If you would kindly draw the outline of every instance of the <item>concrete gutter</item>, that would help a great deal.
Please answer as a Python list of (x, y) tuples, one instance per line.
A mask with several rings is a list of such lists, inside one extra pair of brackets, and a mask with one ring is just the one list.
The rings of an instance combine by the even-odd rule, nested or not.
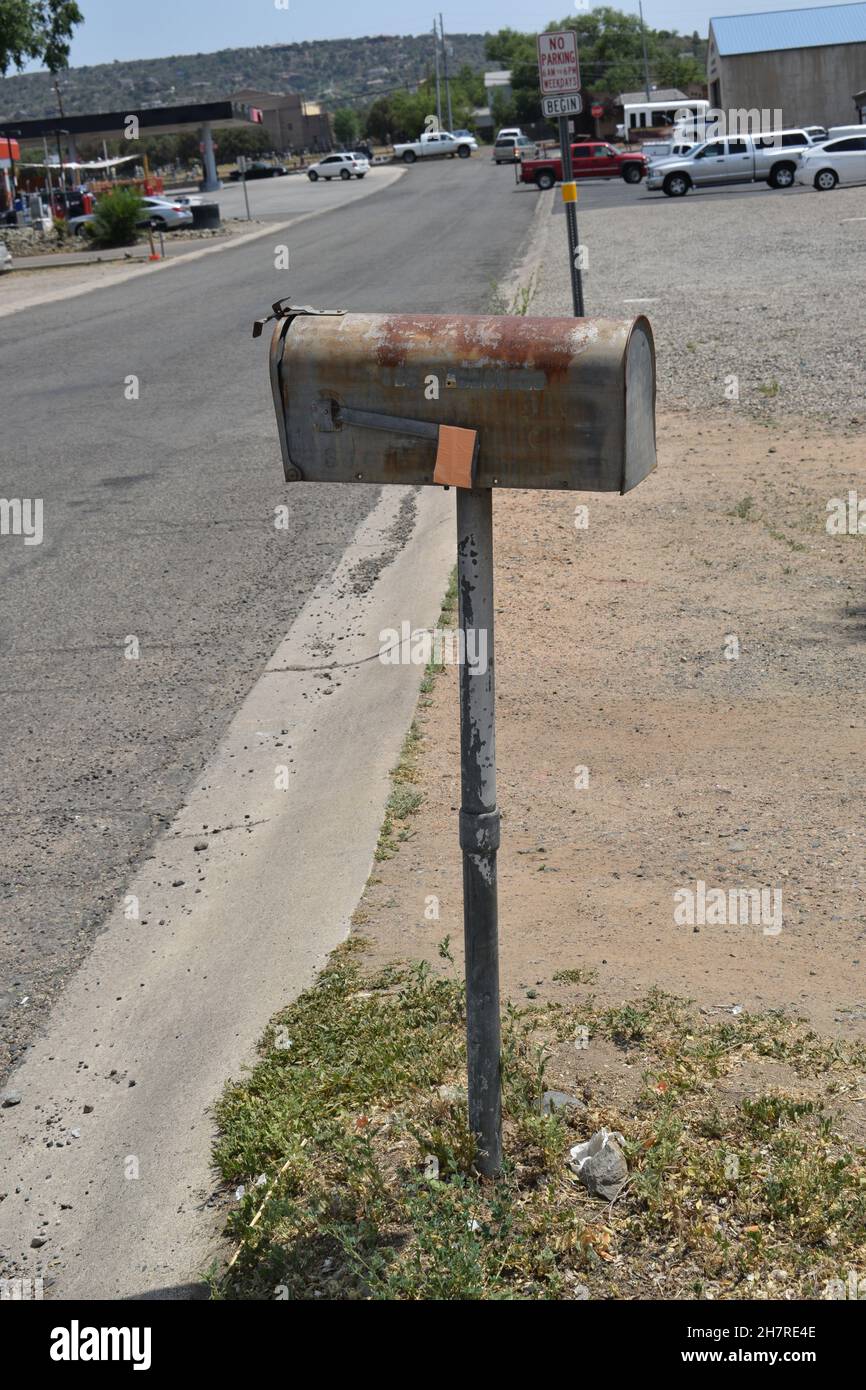
[(394, 766), (415, 707), (422, 672), (418, 666), (383, 664), (378, 658), (380, 629), (434, 625), (454, 559), (453, 493), (387, 487), (330, 576), (317, 587), (243, 705), (180, 812), (131, 883), (90, 953), (59, 997), (46, 1032), (6, 1085), (21, 1101), (0, 1110), (0, 1247), (7, 1259), (6, 1276), (46, 1277), (46, 1298), (193, 1298), (197, 1277), (220, 1247), (210, 1158), (213, 1124), (210, 1111), (226, 1080), (254, 1059), (254, 1045), (272, 1014), (311, 983), (332, 948), (345, 937), (370, 870)]

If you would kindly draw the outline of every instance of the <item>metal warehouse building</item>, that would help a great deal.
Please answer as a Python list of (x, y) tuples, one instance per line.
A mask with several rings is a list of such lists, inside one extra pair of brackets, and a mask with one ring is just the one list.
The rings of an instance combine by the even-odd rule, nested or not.
[(710, 22), (708, 53), (708, 86), (711, 106), (726, 112), (737, 109), (782, 109), (784, 125), (812, 124), (835, 125), (857, 123), (861, 116), (853, 97), (866, 86), (866, 2), (714, 18)]

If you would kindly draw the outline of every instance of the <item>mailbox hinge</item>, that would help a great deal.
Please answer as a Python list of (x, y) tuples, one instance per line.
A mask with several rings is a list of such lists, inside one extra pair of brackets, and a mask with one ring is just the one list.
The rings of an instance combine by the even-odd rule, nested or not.
[(262, 333), (265, 325), (271, 320), (289, 320), (294, 317), (303, 315), (312, 316), (340, 316), (345, 315), (347, 311), (342, 309), (318, 309), (308, 305), (292, 305), (286, 297), (273, 303), (271, 314), (254, 321), (252, 333), (253, 338), (258, 338)]

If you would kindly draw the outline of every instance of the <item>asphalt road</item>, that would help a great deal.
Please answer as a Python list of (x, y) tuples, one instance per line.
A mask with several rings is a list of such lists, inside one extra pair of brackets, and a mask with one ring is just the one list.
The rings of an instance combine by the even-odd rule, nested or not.
[[(44, 499), (44, 540), (35, 546), (14, 535), (0, 535), (0, 716), (3, 728), (0, 875), (0, 1069), (19, 1057), (60, 984), (80, 958), (161, 828), (170, 822), (231, 717), (316, 584), (337, 563), (356, 526), (378, 500), (378, 489), (308, 485), (285, 492), (266, 370), (267, 340), (251, 341), (250, 322), (278, 298), (357, 310), (482, 311), (519, 250), (536, 204), (483, 159), (417, 166), (388, 189), (357, 202), (360, 184), (324, 186), (288, 179), (274, 181), (256, 210), (278, 217), (325, 207), (331, 211), (290, 230), (81, 297), (15, 314), (4, 321), (0, 353), (2, 497)], [(291, 529), (276, 531), (273, 510), (288, 499)], [(275, 270), (275, 247), (287, 244), (291, 271)], [(138, 378), (139, 399), (128, 399), (130, 377)]]

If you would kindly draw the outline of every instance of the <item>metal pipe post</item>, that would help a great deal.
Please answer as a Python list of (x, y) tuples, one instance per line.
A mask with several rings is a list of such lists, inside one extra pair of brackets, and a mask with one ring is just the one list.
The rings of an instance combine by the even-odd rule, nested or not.
[(501, 1051), (498, 954), (497, 854), (500, 838), (500, 823), (496, 798), (492, 489), (457, 489), (458, 590), (460, 641), (461, 804), (459, 830), (463, 867), (469, 1126), (478, 1143), (477, 1167), (485, 1176), (498, 1174), (502, 1160), (501, 1117)]

